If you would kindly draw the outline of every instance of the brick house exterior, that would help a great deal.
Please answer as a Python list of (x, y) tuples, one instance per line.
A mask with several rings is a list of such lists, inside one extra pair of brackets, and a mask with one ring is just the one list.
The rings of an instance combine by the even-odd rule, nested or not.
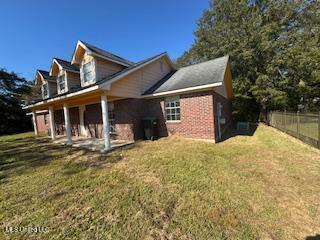
[[(35, 132), (49, 130), (51, 136), (54, 140), (56, 135), (66, 135), (68, 143), (72, 143), (72, 136), (83, 136), (93, 138), (104, 138), (107, 149), (110, 140), (121, 140), (132, 141), (144, 138), (144, 131), (142, 122), (144, 118), (157, 118), (157, 135), (162, 138), (171, 135), (177, 135), (188, 138), (219, 140), (231, 122), (231, 100), (233, 96), (229, 57), (224, 57), (176, 70), (166, 52), (140, 62), (134, 63), (86, 43), (79, 41), (77, 45), (71, 62), (58, 59), (54, 59), (50, 73), (39, 69), (36, 74), (36, 84), (42, 85), (43, 99), (26, 107), (34, 113)], [(36, 113), (45, 110), (49, 114), (45, 121), (45, 115)]]
[(48, 112), (46, 111), (47, 112), (40, 113), (37, 115), (37, 119), (39, 132), (46, 133), (47, 133), (49, 128), (48, 121)]

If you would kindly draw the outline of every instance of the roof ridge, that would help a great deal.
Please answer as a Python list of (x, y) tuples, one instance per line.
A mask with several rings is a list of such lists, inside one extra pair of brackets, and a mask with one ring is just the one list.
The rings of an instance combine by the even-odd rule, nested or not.
[(72, 65), (71, 61), (70, 61), (63, 59), (55, 57), (52, 59), (60, 60), (58, 61), (63, 61), (71, 64)]
[[(94, 45), (81, 40), (79, 40), (80, 42), (86, 46), (86, 47), (100, 55), (104, 55), (104, 53), (107, 54), (111, 55), (111, 56), (116, 58), (120, 61), (128, 65), (131, 65), (135, 63), (125, 58), (113, 53), (102, 48), (98, 47)], [(96, 51), (97, 50), (101, 52), (99, 53), (96, 52)]]
[(36, 71), (49, 73), (50, 72), (45, 70), (39, 69), (37, 69)]

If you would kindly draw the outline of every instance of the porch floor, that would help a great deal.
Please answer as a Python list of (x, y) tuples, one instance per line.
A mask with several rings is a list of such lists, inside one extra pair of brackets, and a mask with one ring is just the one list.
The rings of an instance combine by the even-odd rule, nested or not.
[[(102, 151), (104, 148), (104, 139), (92, 138), (84, 137), (80, 136), (74, 137), (73, 135), (72, 140), (72, 146), (74, 147), (85, 148), (94, 151)], [(111, 140), (111, 149), (113, 149), (131, 144), (133, 143), (132, 141), (116, 140)], [(53, 142), (57, 144), (66, 144), (67, 141), (66, 136), (56, 136), (56, 138)]]

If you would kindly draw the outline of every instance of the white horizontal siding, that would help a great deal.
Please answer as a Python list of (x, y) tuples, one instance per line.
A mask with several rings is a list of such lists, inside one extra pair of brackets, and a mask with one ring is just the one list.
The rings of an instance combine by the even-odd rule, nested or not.
[(57, 94), (57, 85), (56, 84), (52, 82), (48, 82), (48, 85), (50, 96), (52, 96), (56, 94)]
[[(171, 67), (167, 61), (166, 57), (162, 57), (154, 62), (140, 69), (133, 73), (114, 83), (111, 88), (109, 94), (115, 96), (128, 97), (137, 98), (148, 89), (160, 80), (172, 70)], [(162, 61), (162, 71), (160, 65)]]
[(96, 76), (97, 81), (101, 80), (103, 78), (111, 75), (122, 70), (124, 68), (123, 66), (106, 60), (99, 58), (95, 58)]
[(81, 87), (80, 86), (80, 75), (76, 73), (68, 72), (67, 71), (67, 75), (68, 91), (69, 91), (73, 89)]

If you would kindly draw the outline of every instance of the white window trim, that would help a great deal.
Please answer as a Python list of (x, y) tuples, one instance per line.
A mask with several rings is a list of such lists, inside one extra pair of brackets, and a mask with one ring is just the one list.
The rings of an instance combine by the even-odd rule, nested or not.
[[(97, 59), (93, 58), (87, 61), (82, 62), (82, 64), (80, 70), (81, 85), (82, 87), (90, 85), (96, 82), (97, 70), (96, 64), (96, 60)], [(88, 63), (91, 62), (92, 62), (91, 68), (92, 66), (92, 72), (93, 76), (92, 80), (88, 81), (89, 82), (84, 82), (84, 77), (83, 66)]]
[[(61, 94), (67, 92), (68, 92), (67, 76), (66, 72), (63, 73), (63, 74), (59, 74), (57, 77), (57, 83), (58, 93)], [(65, 88), (62, 90), (60, 89), (59, 78), (59, 77), (63, 76), (64, 75), (65, 81), (64, 80), (65, 84)]]
[[(50, 97), (49, 86), (48, 82), (45, 82), (42, 86), (41, 88), (42, 92), (43, 99)], [(47, 85), (47, 95), (44, 95), (43, 86), (46, 85)]]
[[(171, 96), (164, 98), (164, 117), (166, 122), (171, 123), (180, 123), (181, 121), (181, 111), (180, 96), (178, 95), (173, 95), (175, 96)], [(179, 100), (180, 118), (179, 120), (169, 120), (167, 119), (166, 106), (166, 102), (171, 101), (177, 101), (175, 100)]]

